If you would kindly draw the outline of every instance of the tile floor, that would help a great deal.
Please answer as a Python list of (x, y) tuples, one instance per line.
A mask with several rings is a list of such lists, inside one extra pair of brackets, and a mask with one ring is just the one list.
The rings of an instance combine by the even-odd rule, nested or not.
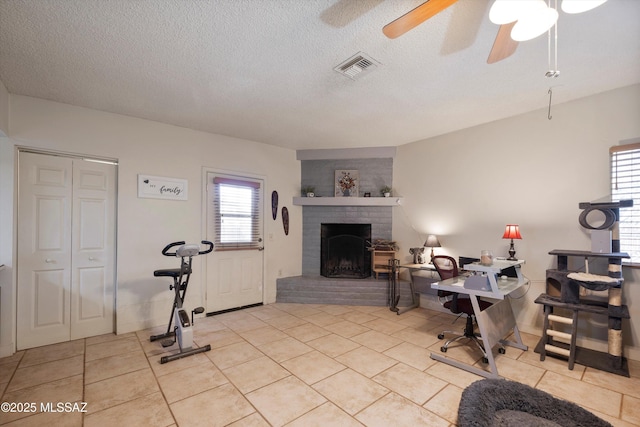
[[(165, 351), (158, 342), (150, 343), (148, 335), (164, 331), (159, 328), (121, 335), (107, 335), (31, 349), (0, 360), (0, 393), (2, 402), (45, 404), (49, 402), (86, 402), (86, 412), (0, 413), (0, 424), (14, 426), (111, 426), (116, 425), (141, 426), (456, 426), (458, 405), (463, 389), (481, 377), (430, 359), (430, 351), (438, 352), (442, 342), (436, 338), (440, 330), (452, 328), (453, 315), (422, 309), (415, 309), (399, 316), (384, 307), (286, 304), (273, 304), (196, 320), (195, 340), (198, 345), (211, 344), (212, 351), (164, 364), (158, 363)], [(630, 361), (631, 379), (576, 365), (570, 372), (564, 362), (551, 358), (542, 363), (534, 352), (508, 348), (506, 354), (496, 356), (500, 376), (527, 384), (578, 404), (617, 426), (640, 426), (640, 362)], [(448, 356), (481, 366), (477, 352), (467, 345), (449, 349)], [(532, 348), (539, 337), (523, 334), (523, 341)], [(464, 323), (460, 318), (455, 325), (462, 330)]]

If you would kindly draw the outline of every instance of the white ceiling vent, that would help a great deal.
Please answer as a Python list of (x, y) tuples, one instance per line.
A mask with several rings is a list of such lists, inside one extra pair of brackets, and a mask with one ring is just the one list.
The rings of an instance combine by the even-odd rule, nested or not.
[(369, 73), (375, 69), (380, 63), (369, 56), (361, 52), (359, 52), (334, 68), (334, 70), (354, 80), (363, 76), (364, 75)]

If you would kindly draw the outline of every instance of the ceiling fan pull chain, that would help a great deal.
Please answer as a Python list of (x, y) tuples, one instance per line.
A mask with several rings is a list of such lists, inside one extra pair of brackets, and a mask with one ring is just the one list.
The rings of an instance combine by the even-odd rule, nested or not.
[(551, 110), (552, 94), (552, 90), (550, 87), (548, 91), (549, 97), (548, 114), (548, 120), (550, 120), (552, 119)]

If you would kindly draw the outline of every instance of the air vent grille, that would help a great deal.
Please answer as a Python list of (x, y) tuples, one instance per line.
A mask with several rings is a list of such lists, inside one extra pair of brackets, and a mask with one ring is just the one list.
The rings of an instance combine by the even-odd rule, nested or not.
[(354, 80), (363, 76), (376, 68), (379, 63), (367, 55), (360, 52), (333, 68), (334, 70)]

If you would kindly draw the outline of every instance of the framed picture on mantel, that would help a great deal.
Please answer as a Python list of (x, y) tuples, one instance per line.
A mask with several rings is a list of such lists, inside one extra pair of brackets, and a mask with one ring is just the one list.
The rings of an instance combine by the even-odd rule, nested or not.
[(359, 193), (359, 170), (335, 170), (335, 197), (358, 197)]

